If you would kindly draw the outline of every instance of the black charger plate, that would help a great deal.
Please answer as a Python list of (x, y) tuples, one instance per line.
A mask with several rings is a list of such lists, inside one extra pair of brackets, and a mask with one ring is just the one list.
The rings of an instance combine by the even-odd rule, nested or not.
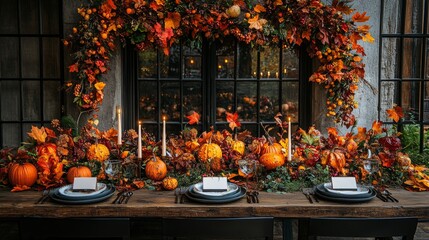
[(186, 197), (187, 197), (191, 200), (196, 202), (205, 203), (216, 204), (223, 203), (227, 203), (239, 200), (240, 199), (246, 195), (246, 189), (240, 187), (240, 191), (235, 195), (227, 197), (225, 197), (222, 199), (209, 199), (205, 198), (197, 197), (191, 194), (189, 190), (185, 192)]

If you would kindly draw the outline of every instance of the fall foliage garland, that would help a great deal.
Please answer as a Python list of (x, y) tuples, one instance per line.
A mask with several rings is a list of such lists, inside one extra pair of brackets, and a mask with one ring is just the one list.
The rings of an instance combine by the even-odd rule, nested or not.
[(355, 11), (349, 7), (352, 0), (333, 0), (331, 5), (325, 5), (319, 0), (268, 0), (255, 2), (250, 0), (159, 0), (152, 1), (138, 0), (106, 0), (104, 1), (91, 1), (90, 6), (78, 8), (77, 11), (83, 18), (64, 41), (65, 46), (70, 46), (73, 52), (74, 62), (69, 67), (69, 71), (77, 74), (77, 78), (66, 83), (68, 88), (74, 91), (74, 102), (83, 110), (96, 110), (103, 101), (103, 90), (105, 86), (101, 76), (108, 71), (108, 63), (115, 48), (115, 41), (133, 44), (139, 52), (149, 48), (160, 48), (168, 55), (170, 47), (181, 39), (216, 40), (231, 37), (256, 47), (282, 44), (287, 48), (305, 47), (310, 57), (318, 60), (320, 64), (309, 80), (323, 85), (327, 92), (327, 115), (348, 127), (355, 124), (355, 118), (352, 112), (358, 106), (354, 98), (359, 79), (364, 77), (364, 65), (361, 61), (365, 53), (363, 47), (356, 42), (360, 40), (372, 42), (374, 40), (369, 33), (369, 25), (355, 25), (369, 19), (365, 12), (361, 14), (357, 12), (351, 17), (346, 17)]

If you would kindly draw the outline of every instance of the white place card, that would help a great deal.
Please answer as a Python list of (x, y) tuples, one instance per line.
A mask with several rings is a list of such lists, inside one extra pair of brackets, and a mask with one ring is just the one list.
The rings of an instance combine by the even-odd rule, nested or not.
[(227, 191), (227, 178), (225, 177), (203, 177), (203, 184), (202, 188), (203, 192), (216, 192)]
[(352, 190), (357, 191), (357, 185), (355, 177), (333, 177), (331, 178), (332, 184), (332, 188), (335, 190), (348, 190), (348, 191)]
[(76, 177), (74, 178), (73, 187), (73, 191), (95, 191), (97, 187), (97, 178), (95, 177)]

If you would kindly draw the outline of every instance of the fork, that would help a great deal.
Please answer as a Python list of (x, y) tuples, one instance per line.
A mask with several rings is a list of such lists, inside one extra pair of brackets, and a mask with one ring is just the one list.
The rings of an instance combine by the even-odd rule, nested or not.
[(184, 197), (187, 190), (187, 188), (185, 187), (182, 188), (181, 186), (180, 191), (180, 203), (184, 203), (185, 200)]
[(399, 202), (399, 200), (392, 196), (391, 192), (386, 189), (385, 188), (384, 192), (387, 198), (388, 197), (390, 199), (395, 202)]
[(178, 188), (176, 188), (174, 193), (175, 197), (175, 201), (174, 201), (177, 205), (179, 202), (180, 189)]
[(50, 191), (50, 189), (45, 189), (42, 194), (42, 196), (34, 203), (37, 204), (41, 204), (48, 198)]
[(303, 189), (302, 193), (303, 193), (310, 203), (313, 204), (313, 201), (309, 193), (306, 189)]
[(316, 194), (315, 193), (314, 189), (309, 189), (308, 193), (312, 196), (317, 203), (319, 203), (319, 200)]
[(133, 197), (133, 193), (134, 192), (130, 191), (126, 193), (126, 198), (124, 204), (127, 204), (129, 200), (131, 197), (132, 195)]

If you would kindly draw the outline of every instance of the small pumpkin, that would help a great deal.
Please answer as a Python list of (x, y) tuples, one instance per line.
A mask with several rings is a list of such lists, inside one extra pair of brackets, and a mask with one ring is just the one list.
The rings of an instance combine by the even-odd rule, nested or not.
[(178, 180), (175, 178), (171, 177), (167, 177), (163, 179), (162, 184), (162, 185), (165, 190), (169, 190), (170, 191), (176, 189), (178, 185)]
[(201, 147), (198, 154), (199, 158), (202, 162), (206, 162), (210, 159), (221, 159), (222, 157), (222, 151), (219, 145), (218, 145), (214, 143), (206, 143), (201, 146)]
[(239, 16), (241, 12), (241, 10), (239, 5), (236, 4), (232, 6), (226, 10), (226, 14), (230, 17), (235, 18)]
[(241, 155), (243, 155), (245, 150), (245, 143), (242, 141), (236, 140), (235, 142), (234, 140), (231, 146), (232, 150), (235, 151)]
[(167, 174), (167, 167), (165, 163), (158, 157), (154, 155), (146, 164), (145, 172), (147, 177), (152, 180), (159, 181), (163, 179), (164, 179)]
[(271, 170), (281, 166), (284, 165), (285, 161), (284, 155), (280, 153), (275, 153), (269, 152), (271, 153), (266, 153), (262, 155), (259, 159), (260, 163), (268, 170)]
[(67, 175), (67, 181), (72, 184), (74, 182), (74, 178), (77, 177), (91, 177), (92, 175), (91, 171), (88, 167), (84, 166), (76, 166), (78, 167), (73, 167), (68, 170)]
[(14, 163), (9, 169), (8, 174), (9, 182), (10, 182), (12, 186), (23, 185), (30, 187), (36, 182), (38, 175), (38, 173), (36, 168), (33, 164), (29, 163), (24, 163), (22, 164), (18, 163)]
[(261, 154), (270, 153), (277, 153), (282, 154), (282, 149), (283, 147), (278, 143), (274, 143), (268, 142), (264, 144), (262, 148)]
[(90, 146), (87, 152), (87, 159), (90, 160), (104, 161), (108, 159), (110, 155), (110, 152), (108, 148), (103, 144), (94, 144)]
[(333, 168), (338, 172), (345, 174), (346, 169), (344, 169), (344, 168), (346, 164), (346, 158), (344, 154), (341, 150), (335, 149), (331, 151), (329, 150), (325, 150), (322, 152), (321, 163), (324, 167), (327, 164), (331, 166)]

